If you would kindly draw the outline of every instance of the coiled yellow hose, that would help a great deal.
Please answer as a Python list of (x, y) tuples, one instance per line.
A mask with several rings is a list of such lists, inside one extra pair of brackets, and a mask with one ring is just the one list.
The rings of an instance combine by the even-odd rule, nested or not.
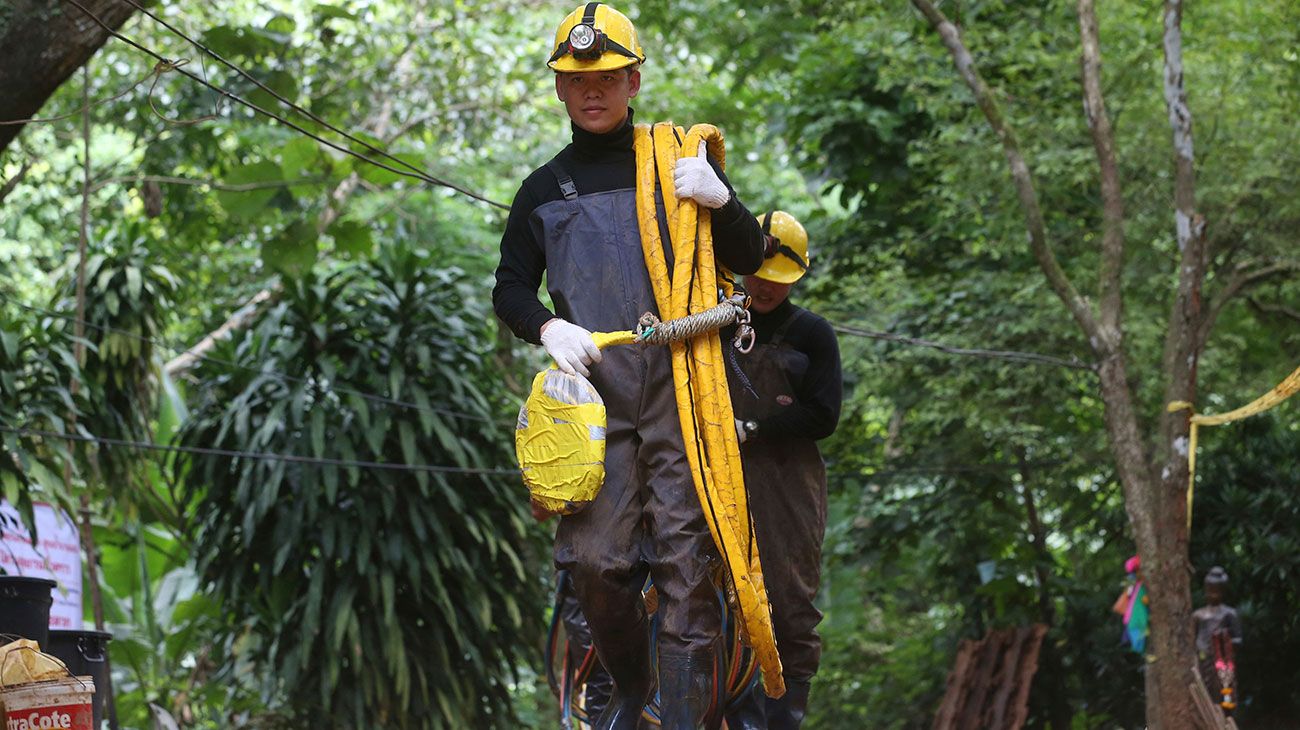
[[(781, 697), (785, 690), (756, 543), (753, 536), (719, 334), (713, 331), (671, 344), (675, 396), (686, 450), (700, 504), (731, 581), (746, 635), (759, 660), (768, 697)], [(732, 285), (717, 269), (712, 245), (710, 211), (691, 200), (676, 199), (673, 172), (683, 149), (693, 155), (703, 141), (713, 158), (724, 164), (725, 148), (721, 132), (711, 125), (696, 125), (686, 132), (666, 122), (653, 125), (636, 125), (634, 136), (637, 170), (637, 207), (643, 252), (661, 318), (668, 320), (702, 312), (718, 304), (720, 288), (725, 296), (732, 295)], [(668, 271), (656, 213), (656, 173), (666, 209), (674, 263), (671, 278)]]

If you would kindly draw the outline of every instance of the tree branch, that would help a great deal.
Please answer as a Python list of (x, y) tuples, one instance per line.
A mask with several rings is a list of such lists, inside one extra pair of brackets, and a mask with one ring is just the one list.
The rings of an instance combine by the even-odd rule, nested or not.
[(1225, 287), (1210, 301), (1197, 334), (1198, 349), (1204, 348), (1222, 310), (1230, 300), (1237, 296), (1245, 289), (1277, 275), (1287, 273), (1300, 271), (1300, 262), (1292, 261), (1281, 261), (1249, 271), (1243, 266), (1238, 267), (1237, 271), (1229, 280)]
[[(1145, 504), (1154, 477), (1139, 427), (1122, 351), (1102, 329), (1087, 302), (1077, 293), (1057, 261), (1047, 241), (1045, 227), (1033, 181), (1011, 128), (1007, 125), (988, 87), (975, 70), (973, 59), (961, 40), (958, 30), (929, 0), (911, 0), (938, 32), (953, 57), (956, 68), (974, 94), (977, 102), (1002, 144), (1010, 166), (1028, 228), (1031, 248), (1050, 285), (1083, 330), (1099, 359), (1095, 366), (1105, 410), (1108, 437), (1125, 493), (1125, 507), (1141, 550), (1152, 551), (1155, 546), (1155, 530), (1152, 512)], [(1099, 107), (1096, 112), (1105, 115)]]
[(989, 88), (977, 71), (972, 57), (962, 41), (958, 29), (928, 0), (911, 0), (938, 33), (952, 56), (956, 69), (973, 93), (977, 103), (1002, 145), (1026, 221), (1031, 250), (1054, 291), (1073, 316), (1098, 354), (1105, 354), (1107, 343), (1088, 303), (1076, 290), (1059, 264), (1048, 242), (1044, 221), (1035, 186), (1013, 130), (1006, 122)]
[[(76, 13), (63, 10), (62, 3), (52, 3), (47, 0), (8, 0), (4, 5), (4, 18), (0, 25), (0, 55), (0, 107), (7, 118), (25, 118), (34, 116), (54, 92), (103, 45), (109, 36), (108, 29), (88, 24)], [(135, 10), (118, 0), (87, 0), (86, 5), (102, 19), (108, 28), (119, 28)], [(24, 128), (20, 125), (0, 126), (0, 150), (4, 149)]]
[[(1180, 257), (1177, 288), (1172, 307), (1164, 346), (1163, 371), (1166, 378), (1164, 400), (1195, 402), (1197, 366), (1200, 348), (1200, 334), (1204, 325), (1201, 296), (1206, 267), (1205, 244), (1205, 219), (1196, 210), (1196, 187), (1192, 119), (1184, 83), (1181, 22), (1182, 18), (1182, 0), (1166, 0), (1164, 7), (1164, 93), (1171, 130), (1175, 165), (1174, 184), (1175, 228)], [(1186, 482), (1185, 461), (1178, 452), (1185, 452), (1189, 429), (1189, 416), (1186, 411), (1164, 415), (1160, 445), (1160, 460), (1175, 466), (1166, 470), (1165, 486), (1172, 490), (1178, 481)]]
[(1125, 213), (1112, 125), (1106, 110), (1101, 81), (1101, 52), (1094, 0), (1078, 0), (1077, 8), (1081, 45), (1080, 62), (1084, 109), (1098, 164), (1103, 224), (1102, 246), (1099, 270), (1101, 359), (1098, 370), (1102, 386), (1107, 430), (1117, 456), (1117, 469), (1125, 486), (1125, 506), (1136, 533), (1148, 533), (1152, 528), (1149, 490), (1140, 489), (1142, 483), (1150, 483), (1146, 457), (1140, 446), (1142, 442), (1130, 387), (1123, 344), (1123, 297), (1122, 274), (1125, 247), (1124, 220)]
[[(1198, 352), (1197, 334), (1202, 326), (1201, 290), (1205, 273), (1205, 220), (1195, 209), (1196, 189), (1192, 119), (1184, 83), (1181, 28), (1182, 0), (1166, 0), (1164, 14), (1164, 94), (1171, 128), (1175, 165), (1174, 187), (1175, 223), (1178, 248), (1181, 253), (1177, 288), (1166, 337), (1164, 357), (1164, 371), (1167, 378), (1166, 401), (1194, 401), (1196, 364)], [(1186, 414), (1182, 414), (1168, 420), (1186, 420)]]
[(12, 192), (25, 177), (30, 170), (34, 166), (34, 162), (29, 160), (24, 163), (16, 174), (4, 182), (0, 189), (0, 203), (3, 203), (4, 199)]
[(1256, 297), (1248, 297), (1248, 301), (1251, 306), (1261, 313), (1266, 314), (1271, 314), (1291, 319), (1300, 323), (1300, 311), (1295, 310), (1280, 304), (1268, 304), (1261, 302)]
[(234, 332), (244, 328), (260, 314), (264, 304), (273, 300), (279, 294), (279, 285), (260, 291), (215, 330), (204, 337), (192, 347), (166, 363), (164, 370), (170, 377), (175, 377), (193, 367), (221, 341), (227, 338)]
[(1081, 40), (1081, 72), (1084, 94), (1084, 107), (1099, 167), (1103, 220), (1102, 254), (1099, 276), (1101, 328), (1110, 350), (1118, 350), (1121, 344), (1122, 290), (1121, 274), (1123, 265), (1125, 243), (1123, 226), (1124, 208), (1112, 128), (1107, 114), (1101, 87), (1101, 60), (1094, 0), (1078, 0), (1078, 16)]

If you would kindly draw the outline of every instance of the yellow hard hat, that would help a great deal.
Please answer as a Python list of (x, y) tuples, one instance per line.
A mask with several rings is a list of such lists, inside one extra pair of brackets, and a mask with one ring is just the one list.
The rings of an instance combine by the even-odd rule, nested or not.
[(645, 62), (645, 56), (639, 42), (635, 27), (627, 17), (610, 6), (597, 2), (590, 2), (580, 6), (567, 15), (557, 28), (552, 54), (547, 66), (556, 72), (581, 72), (614, 70)]
[(762, 266), (754, 275), (762, 279), (784, 284), (791, 284), (799, 280), (809, 269), (810, 259), (808, 252), (808, 236), (802, 225), (791, 215), (783, 211), (772, 211), (758, 217), (764, 233), (768, 238), (768, 246)]

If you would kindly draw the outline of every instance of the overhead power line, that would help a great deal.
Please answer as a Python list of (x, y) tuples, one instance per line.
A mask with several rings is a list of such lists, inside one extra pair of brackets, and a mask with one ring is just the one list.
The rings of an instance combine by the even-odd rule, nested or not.
[[(348, 468), (352, 467), (392, 471), (421, 472), (487, 476), (518, 476), (522, 472), (517, 468), (484, 468), (339, 459), (324, 457), (311, 457), (289, 454), (171, 445), (4, 426), (0, 426), (0, 433), (11, 433), (21, 436), (57, 439), (153, 452), (176, 453), (249, 459)], [(869, 473), (829, 471), (827, 476), (839, 478), (858, 477), (867, 479), (898, 476), (912, 476), (932, 474), (993, 473), (1016, 471), (1022, 467), (1012, 465), (936, 465), (877, 470)], [(1059, 460), (1039, 462), (1038, 466), (1063, 463)]]
[(1074, 358), (1066, 359), (1042, 354), (1014, 351), (962, 348), (922, 339), (909, 337), (893, 333), (875, 331), (838, 324), (832, 324), (833, 328), (840, 333), (908, 345), (930, 348), (954, 355), (1023, 362), (1037, 364), (1044, 364), (1080, 370), (1095, 371), (1095, 365)]
[[(313, 133), (299, 125), (273, 112), (259, 106), (180, 67), (179, 63), (160, 54), (113, 29), (77, 0), (67, 0), (113, 37), (118, 39), (156, 59), (159, 65), (156, 69), (178, 73), (225, 97), (276, 121), (335, 150), (400, 176), (416, 179), (426, 183), (454, 190), (471, 198), (504, 210), (509, 210), (509, 206), (459, 185), (436, 177), (401, 160), (401, 164), (415, 171), (398, 169)], [(326, 126), (352, 140), (356, 137), (341, 132), (331, 125)], [(362, 141), (367, 148), (374, 149), (373, 145)]]
[[(503, 424), (508, 421), (436, 406), (419, 404), (390, 397), (372, 394), (349, 388), (323, 385), (317, 380), (289, 375), (278, 371), (269, 371), (206, 354), (190, 353), (198, 359), (243, 370), (248, 372), (275, 377), (284, 381), (308, 384), (321, 388), (323, 392), (338, 395), (352, 395), (370, 402), (441, 414), (456, 418), (481, 422)], [(125, 330), (78, 319), (74, 316), (20, 302), (0, 292), (0, 298), (28, 311), (82, 325), (102, 332), (109, 332), (180, 353), (182, 348), (166, 342)]]
[(880, 477), (907, 476), (939, 474), (997, 474), (1021, 471), (1030, 468), (1048, 468), (1066, 463), (1066, 459), (1048, 459), (1022, 464), (942, 464), (878, 469), (870, 471), (828, 471), (828, 475), (833, 475), (839, 478), (855, 477), (869, 479)]
[(133, 0), (121, 0), (150, 18), (203, 53), (213, 58), (293, 110), (307, 117), (313, 121), (380, 156), (422, 175), (428, 175), (425, 171), (367, 142), (337, 127), (305, 108), (286, 98), (279, 93), (202, 43), (196, 40)]
[[(123, 0), (174, 34), (229, 68), (293, 110), (366, 149), (407, 169), (400, 170), (317, 135), (290, 121), (200, 77), (181, 68), (179, 63), (169, 59), (111, 28), (77, 0), (66, 0), (89, 17), (109, 34), (156, 59), (158, 63), (152, 75), (157, 76), (163, 71), (175, 71), (213, 91), (276, 121), (318, 142), (362, 161), (398, 175), (454, 190), (474, 199), (508, 211), (509, 206), (461, 186), (436, 177), (417, 167), (332, 124), (283, 96), (222, 56), (132, 0)], [(1095, 372), (1095, 365), (1073, 358), (1067, 359), (1035, 353), (956, 347), (918, 338), (836, 324), (833, 328), (844, 334), (934, 349), (955, 355), (1049, 365)]]
[(161, 73), (159, 69), (155, 68), (117, 94), (91, 102), (76, 110), (68, 113), (52, 117), (37, 117), (21, 119), (0, 120), (0, 125), (20, 125), (56, 122), (85, 114), (93, 107), (114, 101), (122, 98), (139, 86), (145, 81)]
[(444, 465), (412, 464), (314, 457), (286, 454), (171, 445), (30, 429), (0, 426), (0, 432), (16, 434), (20, 436), (48, 438), (157, 452), (178, 453), (294, 463), (341, 467), (350, 467), (394, 471), (439, 473), (490, 476), (519, 475), (521, 470), (514, 468), (481, 468)]

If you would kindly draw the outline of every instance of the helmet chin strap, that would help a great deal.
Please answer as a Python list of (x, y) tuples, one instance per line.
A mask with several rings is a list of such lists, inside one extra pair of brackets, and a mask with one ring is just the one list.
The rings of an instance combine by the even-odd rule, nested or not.
[(771, 219), (774, 211), (768, 211), (763, 217), (761, 224), (761, 229), (765, 239), (764, 259), (770, 258), (777, 253), (781, 244), (779, 238), (770, 234)]

